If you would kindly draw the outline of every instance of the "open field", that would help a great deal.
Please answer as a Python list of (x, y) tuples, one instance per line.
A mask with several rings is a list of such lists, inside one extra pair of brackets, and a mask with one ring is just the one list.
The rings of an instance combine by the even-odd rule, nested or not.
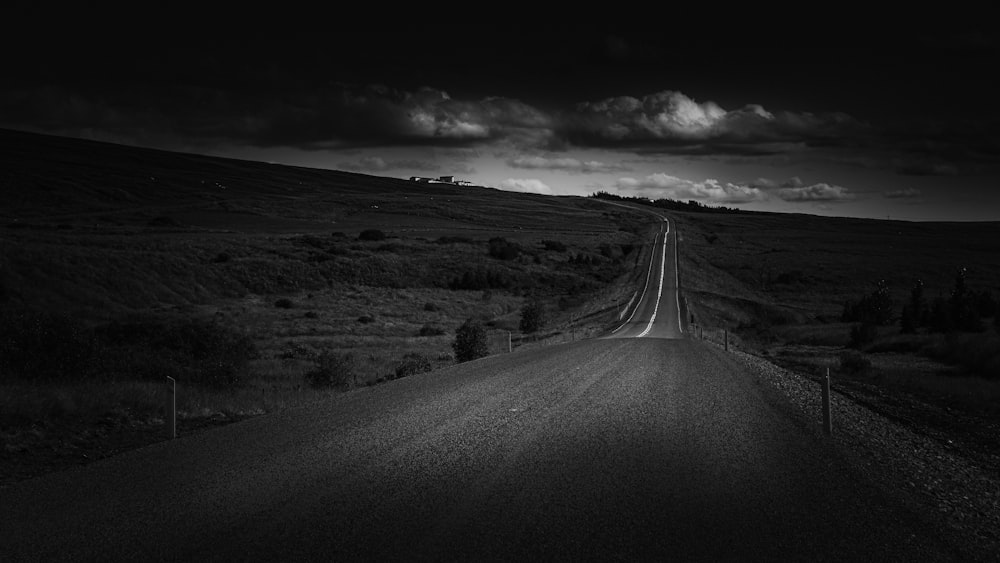
[[(879, 413), (904, 421), (950, 445), (963, 445), (991, 466), (1000, 468), (1000, 450), (995, 439), (1000, 426), (1000, 339), (993, 318), (983, 318), (983, 332), (945, 334), (921, 325), (913, 334), (901, 334), (900, 315), (916, 279), (924, 281), (924, 297), (928, 306), (939, 297), (948, 302), (960, 267), (966, 269), (969, 290), (997, 295), (1000, 285), (1000, 223), (917, 223), (760, 213), (725, 214), (672, 212), (681, 232), (680, 257), (682, 284), (689, 308), (706, 339), (722, 343), (724, 329), (729, 329), (731, 345), (762, 356), (815, 381), (830, 367), (835, 388)], [(877, 281), (885, 279), (893, 304), (890, 323), (876, 327), (871, 341), (852, 351), (849, 347), (854, 322), (841, 322), (845, 302), (873, 293)]]
[[(441, 184), (428, 185), (370, 176), (171, 153), (0, 131), (0, 187), (5, 203), (0, 212), (0, 308), (23, 325), (7, 335), (7, 368), (0, 383), (0, 432), (5, 440), (0, 462), (4, 475), (24, 475), (34, 456), (49, 466), (69, 465), (113, 453), (112, 442), (137, 443), (162, 438), (166, 374), (178, 375), (180, 432), (316, 400), (344, 389), (313, 389), (305, 379), (323, 352), (350, 357), (347, 387), (360, 387), (393, 378), (406, 355), (419, 354), (432, 368), (455, 363), (451, 345), (456, 327), (470, 317), (488, 326), (492, 354), (507, 351), (508, 336), (515, 347), (584, 337), (606, 328), (642, 281), (652, 225), (650, 216), (583, 198), (558, 198)], [(519, 334), (520, 310), (529, 301), (542, 301), (547, 318), (538, 334)], [(17, 372), (14, 346), (50, 358), (45, 378)], [(198, 355), (197, 340), (207, 334), (228, 347)], [(246, 354), (234, 345), (249, 340)]]

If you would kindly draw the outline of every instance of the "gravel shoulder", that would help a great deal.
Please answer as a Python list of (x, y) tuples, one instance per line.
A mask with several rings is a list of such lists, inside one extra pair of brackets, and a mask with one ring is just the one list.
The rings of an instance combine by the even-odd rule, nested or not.
[[(834, 430), (831, 441), (867, 477), (940, 528), (942, 533), (962, 548), (972, 560), (1000, 561), (1000, 472), (996, 454), (972, 446), (966, 441), (937, 432), (930, 432), (912, 417), (908, 420), (883, 414), (869, 399), (863, 404), (838, 389), (835, 381), (831, 400)], [(731, 353), (763, 383), (773, 387), (789, 404), (805, 425), (814, 427), (817, 434), (821, 432), (821, 389), (818, 383), (803, 375), (778, 366), (760, 357), (738, 351)]]

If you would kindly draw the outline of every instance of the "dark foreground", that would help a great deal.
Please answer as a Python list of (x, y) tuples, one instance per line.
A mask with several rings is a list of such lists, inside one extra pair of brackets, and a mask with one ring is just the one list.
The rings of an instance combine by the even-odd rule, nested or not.
[(690, 340), (626, 339), (590, 341), (491, 358), (346, 394), (327, 403), (261, 417), (135, 451), (77, 469), (26, 481), (4, 490), (0, 515), (0, 560), (72, 560), (521, 559), (596, 560), (619, 559), (946, 560), (960, 556), (928, 520), (905, 509), (857, 473), (815, 429), (792, 416), (775, 397), (722, 352)]

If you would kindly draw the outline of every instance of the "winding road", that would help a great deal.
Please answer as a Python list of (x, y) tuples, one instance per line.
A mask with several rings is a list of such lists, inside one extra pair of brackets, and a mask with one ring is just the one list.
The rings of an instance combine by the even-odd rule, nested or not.
[(758, 382), (738, 361), (715, 346), (687, 338), (678, 309), (675, 231), (665, 219), (655, 242), (644, 291), (622, 326), (603, 338), (490, 357), (342, 395), (322, 403), (272, 414), (151, 446), (78, 468), (26, 481), (0, 491), (0, 561), (43, 560), (281, 560), (463, 560), (677, 560), (950, 560), (957, 553), (926, 519), (868, 481), (813, 426), (802, 421), (775, 390)]

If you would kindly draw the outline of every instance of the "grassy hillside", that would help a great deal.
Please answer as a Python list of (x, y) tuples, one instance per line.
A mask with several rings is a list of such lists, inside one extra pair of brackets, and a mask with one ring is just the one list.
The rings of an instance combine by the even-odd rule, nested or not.
[[(99, 422), (162, 431), (165, 375), (176, 376), (183, 390), (178, 403), (183, 430), (209, 418), (232, 419), (312, 400), (334, 391), (313, 390), (304, 375), (323, 366), (323, 356), (337, 358), (348, 388), (390, 379), (418, 353), (420, 369), (454, 363), (451, 347), (455, 329), (470, 316), (487, 325), (493, 353), (506, 351), (509, 330), (514, 346), (586, 336), (606, 328), (641, 282), (654, 226), (648, 215), (582, 198), (560, 198), (440, 184), (425, 184), (363, 175), (157, 151), (0, 130), (0, 299), (1, 333), (0, 426), (19, 456), (28, 455), (59, 426), (92, 428)], [(520, 310), (529, 300), (542, 302), (546, 319), (539, 334), (519, 333)]]
[[(980, 306), (982, 331), (970, 332), (957, 327), (938, 331), (925, 324), (906, 334), (900, 325), (903, 305), (908, 303), (916, 280), (922, 280), (926, 317), (936, 299), (949, 306), (959, 270), (965, 267), (968, 292), (1000, 299), (1000, 223), (919, 223), (762, 213), (673, 213), (682, 234), (680, 249), (682, 283), (689, 308), (710, 339), (721, 339), (721, 330), (727, 328), (737, 345), (815, 378), (830, 366), (841, 389), (883, 404), (885, 397), (913, 396), (922, 400), (994, 415), (1000, 413), (1000, 335), (988, 303)], [(883, 279), (891, 301), (889, 321), (872, 328), (868, 340), (851, 344), (851, 333), (860, 323), (842, 321), (845, 303), (872, 294)]]

